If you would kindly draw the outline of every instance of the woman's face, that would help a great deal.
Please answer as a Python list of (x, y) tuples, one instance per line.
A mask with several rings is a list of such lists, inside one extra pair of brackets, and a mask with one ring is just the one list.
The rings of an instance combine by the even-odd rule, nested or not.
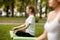
[(56, 7), (57, 5), (57, 4), (56, 0), (48, 0), (50, 8), (51, 7)]
[(29, 14), (31, 11), (27, 5), (26, 9), (26, 13)]

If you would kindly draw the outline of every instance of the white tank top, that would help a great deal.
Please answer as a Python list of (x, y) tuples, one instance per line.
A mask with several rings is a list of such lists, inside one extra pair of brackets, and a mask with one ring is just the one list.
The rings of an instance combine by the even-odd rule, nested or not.
[[(46, 22), (44, 27), (47, 32), (47, 34), (48, 40), (59, 40), (60, 32), (60, 24), (58, 20), (59, 16), (60, 16), (60, 12), (59, 12), (55, 19), (51, 22), (49, 23), (50, 22)], [(48, 16), (48, 20), (50, 17), (51, 16)]]
[[(51, 23), (47, 22), (45, 24), (45, 29), (49, 32), (60, 31), (60, 30), (57, 29), (60, 29), (60, 22), (59, 24), (58, 19), (60, 15), (60, 12), (56, 17)], [(49, 15), (48, 20), (50, 17)]]

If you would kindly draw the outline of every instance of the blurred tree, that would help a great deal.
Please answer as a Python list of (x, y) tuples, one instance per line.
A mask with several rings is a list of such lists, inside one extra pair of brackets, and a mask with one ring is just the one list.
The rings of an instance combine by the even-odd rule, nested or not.
[(38, 0), (34, 0), (35, 12), (36, 10), (35, 15), (37, 12), (37, 4)]
[(3, 4), (3, 0), (0, 0), (0, 8), (1, 8)]
[[(27, 5), (30, 5), (28, 4), (36, 6), (35, 7), (36, 12), (37, 14), (39, 10), (40, 12), (40, 18), (42, 18), (42, 8), (45, 7), (45, 11), (44, 14), (45, 12), (45, 17), (47, 17), (47, 13), (49, 9), (49, 7), (51, 11), (53, 9), (48, 6), (48, 0), (40, 0), (40, 1), (39, 5), (40, 3), (39, 8), (40, 6), (40, 10), (37, 9), (37, 1), (39, 1), (39, 0), (0, 0), (0, 6), (1, 8), (3, 4), (4, 5), (4, 9), (7, 13), (7, 17), (9, 15), (8, 12), (8, 10), (11, 9), (12, 13), (11, 17), (12, 16), (13, 18), (14, 14), (14, 7), (16, 6), (17, 7), (17, 11), (21, 12), (19, 13), (25, 12), (26, 9), (25, 9)], [(45, 2), (45, 4), (42, 3)], [(42, 6), (43, 5), (45, 6)], [(10, 7), (11, 7), (12, 8), (10, 8)]]
[(6, 4), (8, 4), (8, 0), (3, 0), (3, 2), (6, 8), (7, 15), (6, 15), (8, 18), (8, 12), (9, 6)]
[(14, 6), (15, 0), (13, 0), (11, 4), (12, 8), (12, 18), (14, 15)]
[(3, 0), (3, 4), (5, 5), (7, 14), (7, 18), (9, 15), (9, 11), (8, 13), (9, 7), (12, 3), (14, 1), (10, 0)]
[(44, 1), (46, 2), (45, 5), (46, 5), (45, 12), (45, 17), (47, 17), (48, 7), (48, 0)]
[(43, 0), (40, 0), (40, 19), (42, 19), (42, 4)]

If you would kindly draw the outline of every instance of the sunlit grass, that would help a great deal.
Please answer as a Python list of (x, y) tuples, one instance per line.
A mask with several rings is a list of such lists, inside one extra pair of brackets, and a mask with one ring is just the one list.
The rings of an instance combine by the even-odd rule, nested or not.
[[(10, 37), (9, 32), (13, 27), (18, 26), (18, 24), (16, 25), (11, 25), (13, 24), (7, 25), (0, 24), (0, 40), (12, 40)], [(36, 24), (36, 36), (35, 34), (36, 37), (40, 35), (43, 31), (43, 25)]]

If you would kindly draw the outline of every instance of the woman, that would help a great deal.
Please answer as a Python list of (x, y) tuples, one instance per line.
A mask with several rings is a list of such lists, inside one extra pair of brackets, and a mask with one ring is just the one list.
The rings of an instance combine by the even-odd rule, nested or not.
[(44, 40), (47, 36), (48, 40), (60, 40), (59, 38), (60, 34), (60, 3), (59, 5), (60, 1), (58, 0), (48, 0), (49, 2), (49, 6), (54, 8), (54, 11), (51, 11), (48, 15), (47, 20), (44, 27), (45, 29), (42, 35), (37, 38), (36, 40)]
[[(26, 12), (28, 15), (28, 17), (23, 25), (16, 27), (13, 28), (14, 33), (18, 36), (30, 37), (34, 37), (35, 35), (35, 20), (34, 16), (35, 10), (33, 6), (29, 5), (26, 7)], [(27, 30), (25, 32), (22, 30)]]

